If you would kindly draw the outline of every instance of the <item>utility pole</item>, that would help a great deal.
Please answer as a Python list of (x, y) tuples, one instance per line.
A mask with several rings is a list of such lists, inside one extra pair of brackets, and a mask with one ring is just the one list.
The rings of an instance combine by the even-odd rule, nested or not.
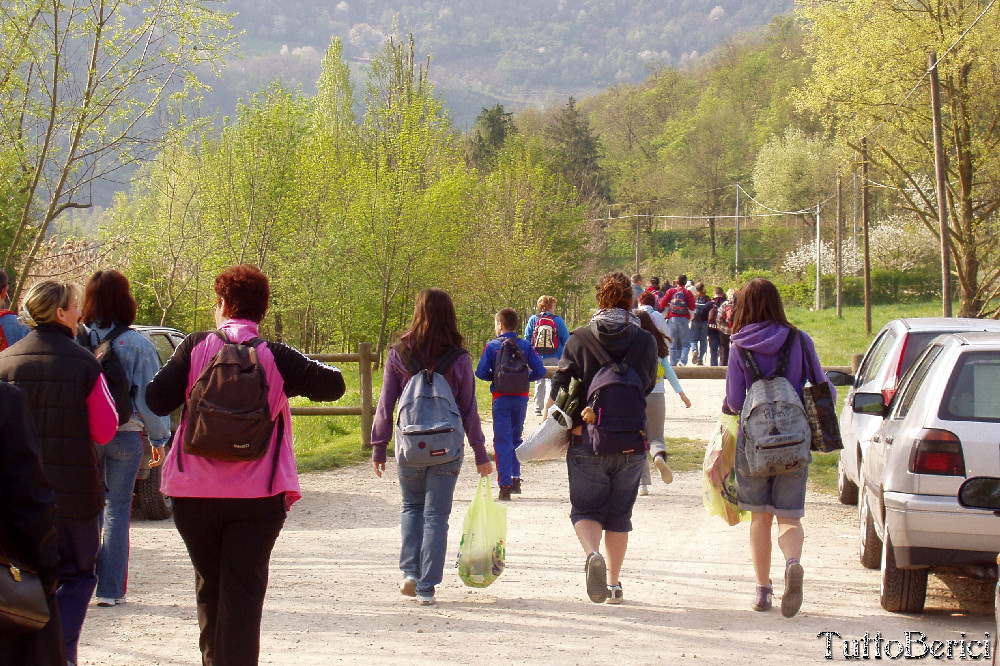
[(843, 268), (842, 245), (843, 241), (842, 204), (842, 174), (838, 168), (837, 181), (836, 212), (836, 250), (835, 254), (836, 260), (836, 309), (838, 319), (842, 318), (842, 284)]
[(863, 137), (861, 141), (862, 155), (862, 182), (861, 187), (862, 199), (861, 212), (862, 218), (863, 252), (864, 298), (865, 312), (865, 329), (868, 336), (872, 335), (871, 316), (871, 286), (870, 263), (869, 230), (868, 162), (867, 139)]
[(815, 231), (816, 265), (815, 288), (815, 310), (818, 312), (822, 307), (822, 300), (821, 296), (822, 292), (821, 274), (822, 270), (821, 243), (820, 216), (820, 205), (817, 203), (815, 214)]
[(642, 215), (637, 212), (635, 216), (636, 220), (635, 233), (636, 231), (635, 244), (635, 274), (639, 274), (640, 270), (640, 226)]
[(735, 229), (735, 275), (738, 281), (740, 266), (740, 186), (737, 182), (736, 189)]
[(930, 75), (935, 165), (940, 234), (942, 282), (942, 308), (944, 317), (952, 317), (950, 261), (950, 243), (948, 225), (948, 214), (946, 184), (946, 156), (944, 152), (943, 142), (939, 84), (936, 53), (928, 52), (928, 63)]

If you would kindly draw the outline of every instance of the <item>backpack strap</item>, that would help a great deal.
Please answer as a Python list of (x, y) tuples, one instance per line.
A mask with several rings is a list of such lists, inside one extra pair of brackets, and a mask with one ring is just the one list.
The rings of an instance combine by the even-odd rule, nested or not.
[(614, 363), (614, 361), (601, 344), (589, 327), (581, 327), (572, 332), (573, 334), (578, 335), (580, 342), (598, 361), (602, 367)]
[(121, 324), (113, 328), (112, 328), (104, 338), (99, 341), (102, 342), (113, 342), (121, 335), (127, 331), (130, 330), (130, 326)]
[(775, 376), (786, 376), (787, 368), (791, 349), (795, 341), (799, 334), (796, 329), (790, 329), (785, 341), (784, 342), (778, 353)]
[(457, 360), (467, 353), (465, 349), (460, 347), (454, 347), (442, 355), (432, 366), (431, 370), (443, 375)]
[(742, 346), (735, 345), (743, 359), (746, 367), (750, 374), (750, 380), (747, 386), (751, 385), (763, 376), (755, 359), (750, 351)]
[(803, 358), (803, 374), (804, 380), (811, 382), (813, 384), (818, 384), (817, 377), (809, 354), (804, 340), (804, 336), (799, 335), (799, 339)]
[(400, 342), (393, 346), (393, 347), (397, 352), (404, 364), (412, 375), (418, 374), (418, 373), (425, 368), (411, 351), (408, 345), (404, 342)]
[(277, 422), (277, 436), (275, 440), (271, 479), (269, 483), (269, 493), (273, 493), (273, 484), (276, 477), (279, 461), (279, 456), (284, 434), (284, 423), (283, 412), (279, 410)]

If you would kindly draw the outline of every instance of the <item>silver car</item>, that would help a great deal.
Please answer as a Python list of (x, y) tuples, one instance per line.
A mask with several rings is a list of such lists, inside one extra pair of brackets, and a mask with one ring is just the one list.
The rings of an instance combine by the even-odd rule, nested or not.
[(921, 612), (925, 601), (928, 571), (951, 570), (980, 578), (997, 577), (995, 557), (1000, 547), (1000, 534), (992, 516), (960, 506), (957, 495), (963, 481), (970, 476), (1000, 476), (1000, 333), (945, 334), (934, 339), (902, 378), (897, 392), (888, 406), (882, 392), (855, 392), (850, 406), (855, 413), (877, 416), (881, 421), (862, 460), (859, 523), (861, 534), (861, 559), (864, 566), (881, 568), (880, 603), (886, 610), (897, 612)]
[[(882, 393), (886, 404), (890, 403), (900, 379), (931, 340), (942, 333), (982, 331), (1000, 331), (1000, 321), (965, 318), (907, 318), (891, 320), (880, 330), (867, 350), (845, 399), (845, 406), (849, 406), (857, 392)], [(840, 425), (844, 448), (841, 452), (838, 467), (838, 498), (842, 503), (852, 505), (858, 502), (859, 472), (864, 455), (874, 432), (881, 424), (882, 419), (880, 415), (860, 413), (845, 407), (841, 414)]]

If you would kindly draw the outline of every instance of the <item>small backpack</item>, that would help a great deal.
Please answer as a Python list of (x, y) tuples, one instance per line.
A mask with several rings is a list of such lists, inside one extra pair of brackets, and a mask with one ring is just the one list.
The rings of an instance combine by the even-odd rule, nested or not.
[(719, 304), (713, 299), (710, 303), (710, 305), (707, 322), (710, 329), (718, 329)]
[(543, 312), (538, 315), (533, 332), (531, 343), (537, 354), (542, 355), (551, 355), (557, 353), (559, 345), (558, 331), (554, 316), (547, 312)]
[(695, 311), (693, 317), (694, 321), (707, 322), (712, 303), (706, 296), (700, 294), (695, 297)]
[(587, 404), (597, 417), (594, 423), (585, 423), (583, 430), (583, 443), (592, 447), (595, 455), (604, 456), (645, 451), (646, 405), (645, 390), (635, 369), (626, 362), (635, 344), (636, 336), (620, 361), (613, 360), (589, 328), (581, 328), (573, 332), (580, 337), (581, 343), (596, 357), (601, 366), (590, 383)]
[(675, 316), (688, 317), (689, 315), (688, 302), (686, 296), (686, 290), (683, 288), (678, 288), (671, 298), (668, 305), (668, 310), (670, 315)]
[(223, 346), (211, 359), (191, 387), (185, 407), (184, 453), (215, 460), (230, 461), (251, 461), (261, 459), (268, 451), (275, 424), (272, 418), (269, 401), (269, 384), (256, 349), (267, 342), (257, 337), (239, 344), (232, 342), (222, 330), (215, 330), (215, 334), (223, 340)]
[(424, 368), (403, 342), (394, 347), (412, 374), (404, 388), (398, 403), (395, 437), (395, 454), (398, 464), (417, 467), (424, 467), (447, 463), (460, 458), (463, 454), (465, 432), (460, 412), (451, 389), (444, 375), (454, 362), (467, 352), (461, 348), (454, 348), (448, 351), (428, 369)]
[(763, 377), (751, 351), (738, 347), (752, 379), (740, 416), (743, 450), (747, 464), (743, 471), (747, 477), (762, 477), (780, 475), (800, 470), (809, 464), (812, 430), (803, 403), (794, 388), (785, 376), (791, 347), (798, 336), (798, 331), (791, 330), (779, 351), (775, 373), (768, 377)]
[(123, 324), (114, 328), (102, 339), (95, 345), (91, 345), (91, 337), (86, 333), (81, 331), (77, 337), (77, 341), (84, 347), (91, 351), (100, 364), (118, 413), (118, 425), (123, 425), (129, 421), (134, 411), (132, 386), (114, 346), (115, 340), (122, 334), (131, 329)]
[(529, 387), (529, 376), (530, 370), (526, 353), (514, 338), (504, 338), (495, 358), (493, 385), (497, 393), (518, 395), (528, 393)]
[(717, 327), (721, 334), (728, 335), (732, 335), (732, 323), (733, 307), (730, 300), (728, 300), (719, 307), (719, 313), (717, 319)]

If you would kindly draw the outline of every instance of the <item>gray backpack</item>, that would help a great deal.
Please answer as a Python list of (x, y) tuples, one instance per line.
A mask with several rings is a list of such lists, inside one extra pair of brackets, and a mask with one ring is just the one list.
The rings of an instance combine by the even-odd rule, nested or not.
[(467, 353), (464, 349), (454, 348), (448, 351), (428, 369), (423, 367), (403, 343), (395, 348), (412, 374), (399, 398), (395, 434), (395, 454), (399, 465), (426, 467), (454, 461), (462, 456), (465, 433), (460, 412), (451, 389), (443, 375), (458, 358)]
[(812, 432), (803, 404), (794, 388), (785, 376), (791, 347), (798, 335), (797, 331), (791, 330), (780, 350), (774, 375), (763, 377), (752, 353), (738, 346), (751, 377), (751, 384), (740, 415), (744, 451), (747, 467), (742, 470), (747, 477), (763, 477), (789, 473), (802, 469), (809, 463)]

